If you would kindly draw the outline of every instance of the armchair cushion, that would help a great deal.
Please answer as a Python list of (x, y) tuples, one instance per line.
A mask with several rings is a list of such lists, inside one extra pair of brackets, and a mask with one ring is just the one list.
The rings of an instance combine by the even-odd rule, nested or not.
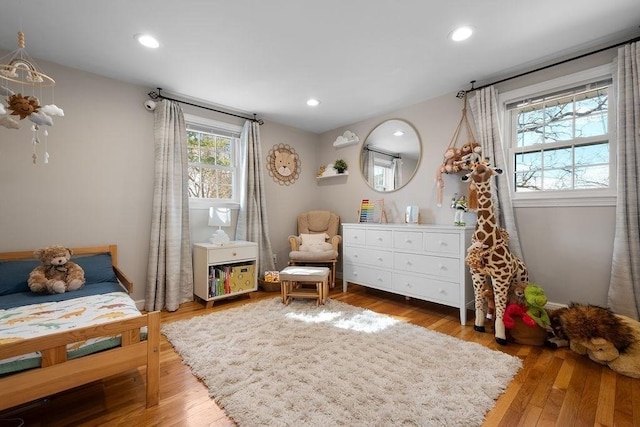
[(301, 245), (312, 245), (324, 243), (329, 236), (325, 233), (320, 233), (318, 234), (301, 234), (300, 237), (300, 241)]

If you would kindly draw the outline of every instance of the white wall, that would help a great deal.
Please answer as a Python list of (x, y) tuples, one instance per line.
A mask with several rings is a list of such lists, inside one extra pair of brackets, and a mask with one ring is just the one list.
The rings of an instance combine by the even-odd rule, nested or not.
[[(448, 203), (453, 193), (465, 191), (457, 175), (444, 175), (445, 185), (443, 207), (437, 208), (436, 200), (435, 172), (450, 141), (461, 114), (462, 102), (452, 93), (381, 116), (369, 119), (327, 132), (319, 136), (322, 147), (319, 164), (330, 162), (341, 156), (350, 166), (348, 180), (323, 182), (320, 186), (320, 198), (326, 206), (340, 214), (344, 222), (357, 222), (358, 205), (362, 198), (383, 199), (388, 209), (389, 222), (402, 222), (406, 205), (418, 205), (420, 209), (420, 222), (431, 224), (452, 224), (453, 212)], [(615, 226), (615, 206), (610, 206), (580, 207), (516, 208), (515, 213), (526, 264), (532, 281), (543, 286), (550, 302), (565, 304), (572, 302), (588, 303), (606, 306)], [(423, 153), (419, 168), (413, 179), (406, 187), (391, 193), (377, 193), (368, 187), (358, 170), (359, 151), (368, 134), (380, 123), (391, 118), (403, 119), (413, 124), (421, 137)], [(507, 91), (611, 62), (615, 51), (610, 51), (504, 83), (498, 87), (498, 91)], [(332, 147), (332, 142), (348, 128), (360, 137), (361, 144), (337, 149)], [(466, 213), (467, 223), (475, 221), (474, 214)], [(464, 133), (459, 142), (464, 143)]]
[[(0, 251), (29, 250), (52, 244), (79, 246), (118, 243), (120, 265), (135, 283), (134, 299), (144, 299), (153, 183), (153, 116), (141, 106), (151, 88), (132, 85), (41, 61), (40, 66), (56, 79), (55, 102), (65, 110), (65, 117), (56, 119), (49, 137), (50, 165), (32, 165), (30, 122), (24, 120), (20, 132), (0, 127)], [(450, 224), (454, 215), (447, 202), (453, 193), (464, 191), (458, 176), (446, 176), (443, 208), (436, 207), (435, 173), (460, 117), (462, 102), (453, 93), (318, 135), (267, 121), (261, 128), (264, 161), (272, 145), (281, 143), (290, 145), (301, 157), (301, 176), (293, 185), (278, 185), (264, 172), (271, 241), (280, 268), (286, 264), (288, 249), (287, 236), (296, 232), (295, 219), (298, 213), (310, 209), (330, 209), (341, 215), (343, 222), (357, 222), (357, 211), (361, 198), (384, 198), (391, 222), (402, 222), (405, 205), (419, 205), (421, 223)], [(551, 301), (561, 303), (573, 301), (605, 305), (611, 261), (615, 207), (577, 208), (518, 208), (516, 213), (525, 259), (533, 280), (544, 287)], [(384, 194), (373, 192), (363, 180), (358, 169), (360, 145), (338, 148), (332, 146), (333, 141), (347, 129), (358, 134), (362, 142), (377, 124), (392, 117), (407, 120), (415, 126), (422, 140), (423, 155), (414, 179), (401, 190)], [(608, 62), (611, 54), (578, 61), (505, 84), (499, 90), (508, 90)], [(315, 181), (319, 166), (334, 162), (337, 158), (344, 158), (349, 166), (349, 176)], [(193, 242), (206, 241), (212, 230), (206, 226), (206, 210), (191, 211)], [(184, 106), (185, 111), (221, 120), (230, 118)]]
[[(21, 120), (21, 130), (10, 130), (0, 126), (0, 251), (30, 250), (55, 244), (73, 247), (116, 243), (119, 249), (119, 264), (135, 285), (133, 296), (137, 301), (144, 299), (146, 282), (154, 170), (153, 115), (142, 107), (151, 88), (133, 85), (38, 60), (39, 65), (56, 80), (55, 103), (64, 109), (65, 116), (56, 118), (48, 138), (49, 164), (32, 164), (31, 121)], [(302, 175), (293, 186), (282, 187), (270, 179), (265, 171), (265, 184), (273, 247), (281, 266), (287, 261), (287, 235), (295, 233), (295, 215), (300, 211), (319, 206), (315, 192), (314, 159), (317, 155), (317, 135), (266, 121), (261, 130), (265, 160), (268, 148), (279, 143), (289, 144), (300, 154), (302, 161)], [(191, 214), (192, 242), (207, 241), (212, 231), (206, 224), (208, 212), (204, 209), (192, 209)], [(231, 120), (228, 116), (186, 106), (185, 112), (221, 120)], [(234, 230), (230, 228), (226, 231), (233, 237)], [(44, 94), (43, 102), (51, 102)], [(42, 147), (38, 147), (40, 157)]]

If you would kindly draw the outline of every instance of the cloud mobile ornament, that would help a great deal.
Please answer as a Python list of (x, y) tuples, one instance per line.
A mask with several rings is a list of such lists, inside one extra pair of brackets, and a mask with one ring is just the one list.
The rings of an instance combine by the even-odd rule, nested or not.
[[(50, 88), (52, 102), (54, 97), (55, 80), (43, 72), (29, 56), (25, 50), (25, 40), (23, 31), (18, 31), (18, 49), (0, 59), (0, 101), (0, 126), (9, 129), (20, 129), (20, 123), (16, 118), (23, 120), (27, 118), (33, 123), (31, 127), (34, 150), (32, 157), (34, 164), (38, 159), (36, 148), (40, 143), (39, 133), (41, 126), (53, 126), (53, 116), (64, 117), (64, 110), (53, 103), (43, 104), (38, 97), (42, 97), (45, 88)], [(48, 163), (49, 156), (46, 145), (48, 131), (42, 130), (45, 142), (45, 152), (43, 158), (43, 163)]]

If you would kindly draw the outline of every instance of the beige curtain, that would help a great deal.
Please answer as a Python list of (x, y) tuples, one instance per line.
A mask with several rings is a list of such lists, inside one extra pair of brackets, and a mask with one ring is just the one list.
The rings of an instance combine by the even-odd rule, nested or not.
[(474, 118), (478, 139), (481, 145), (483, 157), (488, 157), (491, 163), (504, 171), (504, 175), (496, 176), (492, 190), (498, 225), (506, 229), (509, 234), (509, 249), (524, 262), (521, 246), (518, 235), (511, 198), (511, 179), (508, 175), (507, 167), (509, 163), (506, 156), (507, 150), (503, 145), (495, 89), (491, 86), (486, 88), (475, 91), (470, 101), (470, 105)]
[(636, 42), (619, 48), (617, 60), (616, 98), (617, 102), (617, 190), (616, 223), (612, 264), (608, 301), (609, 306), (613, 311), (636, 319), (640, 319), (640, 149), (640, 46)]
[(145, 310), (150, 311), (166, 308), (169, 312), (177, 310), (180, 304), (193, 299), (193, 276), (189, 224), (187, 136), (183, 113), (177, 102), (165, 100), (158, 103), (154, 113), (155, 165), (155, 177), (150, 247), (145, 304)]
[(241, 138), (246, 150), (241, 162), (242, 171), (241, 175), (246, 181), (246, 187), (241, 196), (241, 207), (237, 222), (236, 235), (238, 240), (252, 241), (258, 243), (258, 271), (259, 277), (263, 277), (265, 271), (271, 271), (276, 269), (274, 264), (272, 248), (269, 235), (266, 200), (264, 187), (262, 154), (259, 129), (259, 123), (247, 119), (242, 131)]

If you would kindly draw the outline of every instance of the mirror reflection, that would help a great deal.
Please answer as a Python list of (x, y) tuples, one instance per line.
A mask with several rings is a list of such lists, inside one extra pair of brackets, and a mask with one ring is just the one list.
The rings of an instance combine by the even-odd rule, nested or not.
[(403, 120), (393, 119), (382, 123), (372, 130), (364, 142), (361, 152), (360, 159), (361, 172), (364, 179), (372, 189), (382, 192), (388, 192), (400, 189), (409, 182), (417, 170), (421, 155), (421, 143), (417, 132), (411, 124)]

